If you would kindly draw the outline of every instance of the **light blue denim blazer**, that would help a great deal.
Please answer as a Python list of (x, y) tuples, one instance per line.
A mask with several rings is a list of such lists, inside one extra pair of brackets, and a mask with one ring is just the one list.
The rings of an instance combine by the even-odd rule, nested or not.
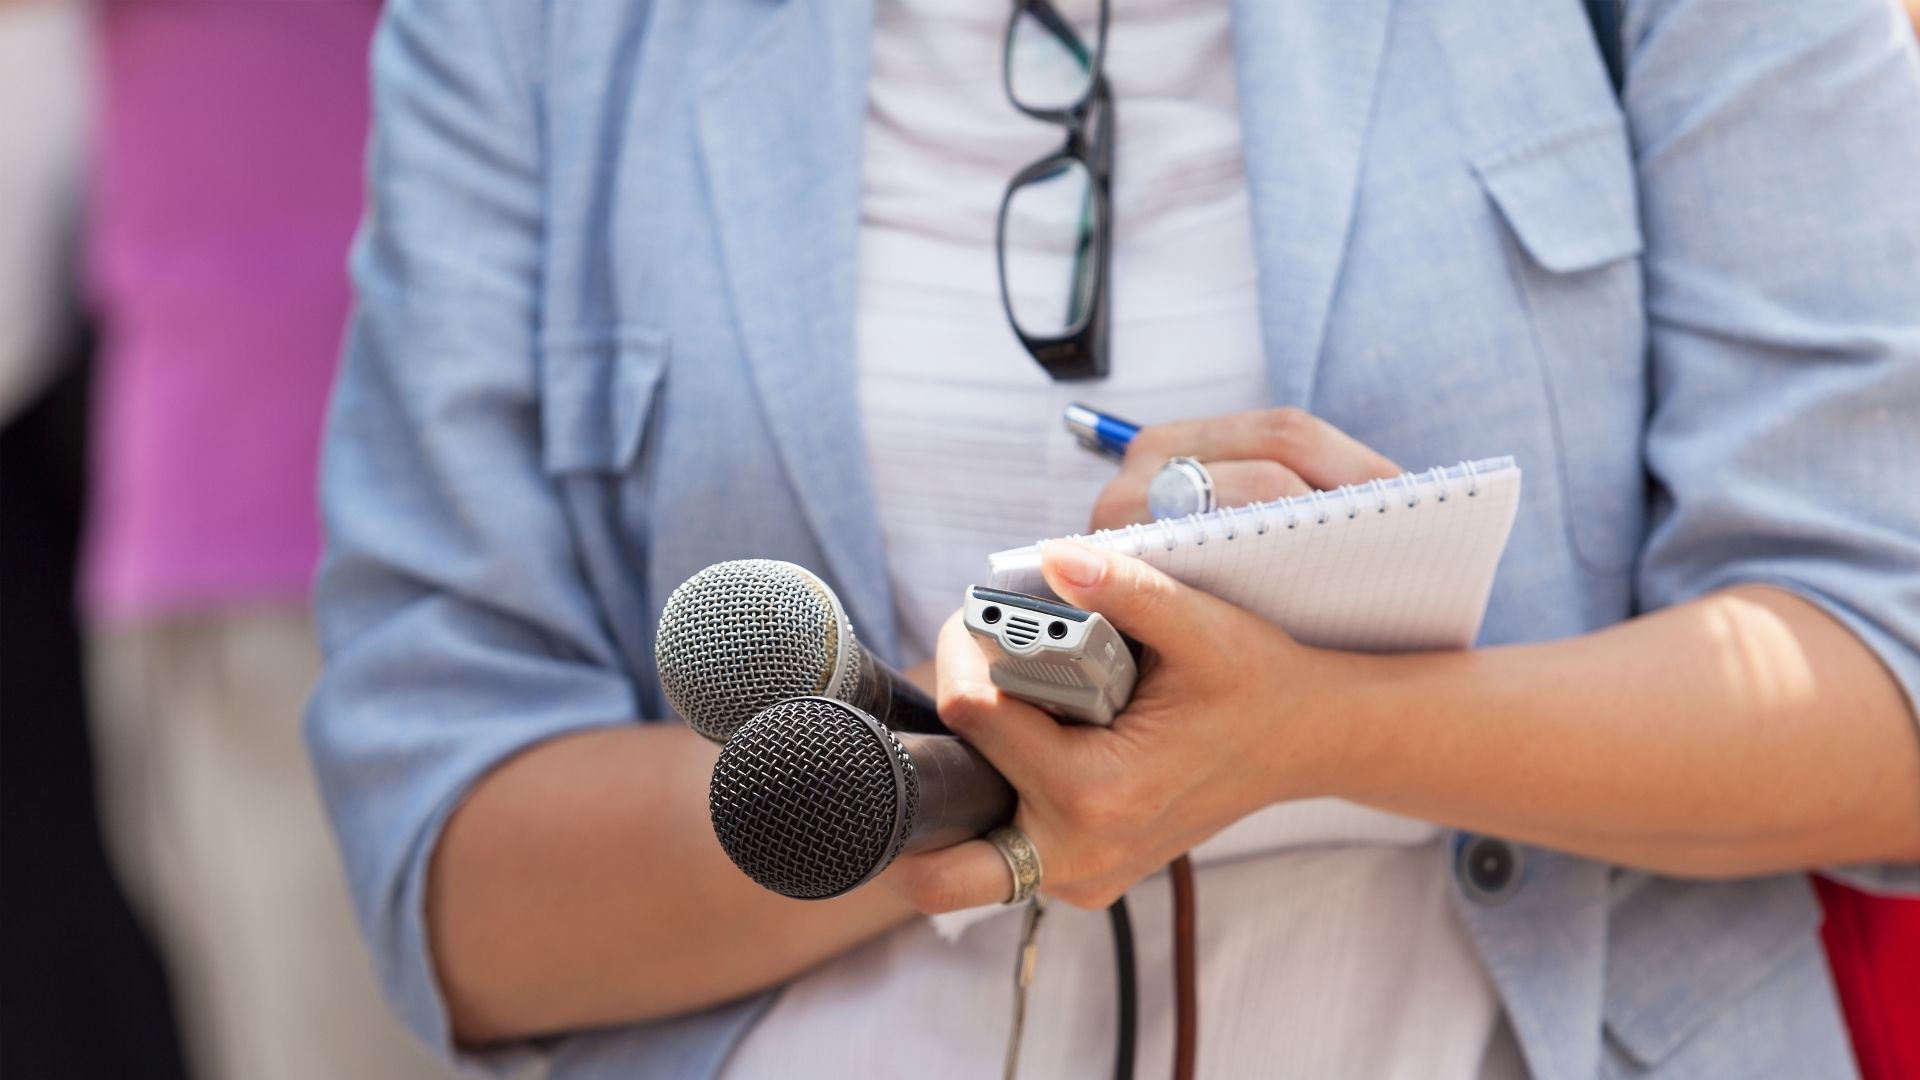
[[(897, 634), (856, 409), (852, 325), (871, 0), (393, 0), (378, 38), (371, 209), (353, 259), (359, 299), (327, 433), (323, 496), (330, 545), (317, 597), (328, 661), (307, 728), (366, 932), (395, 1005), (428, 1042), (449, 1043), (421, 916), (426, 862), (447, 817), (480, 776), (519, 750), (566, 733), (668, 716), (651, 663), (653, 626), (669, 589), (709, 562), (748, 555), (790, 559), (824, 573), (879, 653), (893, 653)], [(1920, 687), (1920, 63), (1887, 0), (1630, 0), (1623, 29), (1627, 87), (1617, 100), (1576, 0), (1235, 0), (1233, 18), (1271, 400), (1305, 406), (1409, 466), (1512, 453), (1528, 472), (1527, 490), (1484, 625), (1485, 644), (1571, 636), (1738, 582), (1768, 582), (1811, 598), (1870, 644), (1912, 697)], [(1803, 874), (1709, 884), (1656, 877), (1529, 848), (1520, 886), (1502, 902), (1455, 899), (1536, 1076), (1816, 1077), (1852, 1071), (1846, 1038), (1815, 933), (1820, 913)], [(770, 997), (669, 1021), (568, 1037), (554, 1045), (557, 1078), (712, 1075)], [(1920, 887), (1914, 866), (1839, 871), (1884, 889)]]

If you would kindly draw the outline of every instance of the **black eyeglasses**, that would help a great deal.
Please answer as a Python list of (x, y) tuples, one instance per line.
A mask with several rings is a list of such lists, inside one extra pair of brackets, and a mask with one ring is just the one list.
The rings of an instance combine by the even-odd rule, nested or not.
[(1012, 104), (1030, 117), (1063, 126), (1068, 134), (1062, 149), (1030, 164), (1013, 177), (1003, 197), (998, 222), (997, 248), (1002, 305), (1018, 337), (1040, 365), (1057, 381), (1102, 378), (1108, 373), (1108, 297), (1113, 108), (1101, 69), (1109, 14), (1106, 0), (1100, 0), (1090, 44), (1048, 0), (1014, 0), (1003, 52), (1005, 91)]

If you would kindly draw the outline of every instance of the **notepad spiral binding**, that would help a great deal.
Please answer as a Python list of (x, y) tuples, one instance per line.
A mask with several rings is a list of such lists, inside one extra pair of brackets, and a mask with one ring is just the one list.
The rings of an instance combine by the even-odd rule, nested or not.
[(1481, 476), (1514, 466), (1512, 457), (1463, 461), (1452, 467), (1436, 467), (1422, 471), (1285, 498), (1110, 529), (1104, 529), (1072, 539), (1130, 553), (1144, 551), (1155, 536), (1169, 553), (1182, 542), (1203, 547), (1211, 538), (1231, 542), (1240, 534), (1243, 520), (1251, 523), (1254, 535), (1264, 535), (1277, 524), (1291, 530), (1306, 524), (1324, 525), (1338, 515), (1351, 520), (1367, 509), (1383, 514), (1396, 507), (1418, 509), (1426, 497), (1443, 504), (1457, 494), (1475, 498), (1479, 493)]

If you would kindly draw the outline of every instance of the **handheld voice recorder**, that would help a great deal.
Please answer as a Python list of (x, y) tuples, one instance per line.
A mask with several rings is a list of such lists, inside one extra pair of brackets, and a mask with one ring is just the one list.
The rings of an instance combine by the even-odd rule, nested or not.
[(975, 585), (968, 588), (964, 606), (964, 623), (986, 652), (993, 684), (1005, 692), (1068, 719), (1106, 726), (1129, 702), (1138, 675), (1139, 645), (1122, 634), (1100, 613), (1081, 610), (1055, 600)]

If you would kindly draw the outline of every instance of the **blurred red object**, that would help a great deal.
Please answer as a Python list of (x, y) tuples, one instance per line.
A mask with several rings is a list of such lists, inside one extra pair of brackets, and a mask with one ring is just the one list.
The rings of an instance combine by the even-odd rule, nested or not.
[(1913, 1080), (1920, 1077), (1920, 900), (1872, 896), (1817, 876), (1814, 880), (1826, 914), (1822, 932), (1834, 978), (1848, 1020), (1856, 1056), (1864, 1080)]

